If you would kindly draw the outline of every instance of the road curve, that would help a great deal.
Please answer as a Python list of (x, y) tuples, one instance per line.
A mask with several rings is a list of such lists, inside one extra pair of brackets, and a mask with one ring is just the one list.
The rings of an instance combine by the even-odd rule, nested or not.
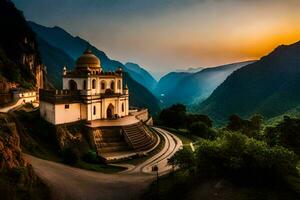
[(153, 174), (156, 172), (152, 172), (152, 167), (157, 164), (159, 174), (162, 175), (169, 172), (171, 170), (171, 166), (168, 165), (167, 162), (170, 157), (175, 154), (175, 152), (179, 150), (182, 146), (182, 142), (178, 137), (171, 133), (163, 129), (154, 127), (154, 129), (160, 133), (163, 137), (165, 141), (165, 144), (162, 150), (144, 162), (126, 171), (120, 173), (134, 174), (132, 173), (144, 173)]
[(52, 190), (54, 199), (61, 200), (95, 200), (99, 199), (104, 200), (109, 200), (116, 199), (121, 200), (138, 199), (138, 198), (155, 178), (155, 174), (152, 174), (151, 169), (154, 164), (158, 164), (160, 174), (166, 173), (172, 168), (167, 165), (167, 159), (173, 155), (177, 150), (181, 148), (182, 144), (181, 140), (172, 134), (160, 128), (155, 128), (165, 139), (165, 145), (162, 150), (152, 157), (130, 170), (121, 173), (111, 174), (89, 171), (68, 166), (62, 164), (44, 160), (28, 155), (24, 155), (32, 165), (36, 173), (40, 177), (49, 185)]

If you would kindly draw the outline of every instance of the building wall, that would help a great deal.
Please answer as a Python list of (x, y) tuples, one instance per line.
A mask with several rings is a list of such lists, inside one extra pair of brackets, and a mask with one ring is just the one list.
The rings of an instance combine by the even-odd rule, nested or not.
[[(63, 78), (63, 89), (69, 89), (69, 81), (73, 80), (74, 81), (76, 82), (78, 91), (79, 90), (84, 90), (84, 81), (86, 81), (86, 90), (89, 90), (88, 94), (94, 94), (105, 93), (106, 89), (111, 89), (111, 83), (114, 82), (114, 87), (113, 89), (114, 93), (122, 93), (123, 89), (122, 84), (122, 77), (118, 77), (108, 76), (106, 77), (98, 77), (78, 78)], [(101, 83), (105, 83), (105, 88), (103, 89), (102, 90)], [(95, 88), (92, 87), (92, 83), (94, 79), (95, 81)]]
[(34, 91), (27, 91), (25, 92), (15, 92), (13, 93), (13, 97), (15, 101), (21, 99), (23, 100), (23, 103), (31, 103), (36, 101), (37, 99), (37, 93)]
[[(99, 102), (94, 102), (90, 104), (87, 105), (87, 119), (88, 121), (93, 120), (101, 119), (102, 110), (101, 109), (101, 105), (102, 103), (98, 101)], [(94, 106), (96, 110), (95, 114), (94, 112)]]
[(55, 107), (54, 105), (47, 102), (41, 101), (40, 102), (40, 117), (41, 115), (44, 119), (50, 123), (55, 124)]
[[(89, 82), (87, 79), (88, 78), (63, 78), (63, 89), (69, 89), (69, 81), (71, 80), (75, 81), (77, 85), (77, 89), (79, 90), (83, 90), (84, 82), (85, 79), (87, 83), (87, 87)], [(88, 88), (90, 88), (89, 86)]]
[(80, 107), (81, 111), (80, 110), (81, 113), (81, 119), (83, 120), (87, 119), (87, 105), (83, 104), (81, 104), (81, 109)]
[[(79, 103), (72, 103), (74, 104), (56, 104), (55, 107), (55, 124), (60, 124), (73, 122), (81, 120), (81, 104)], [(68, 105), (69, 108), (67, 108), (67, 105)]]
[[(40, 102), (40, 115), (47, 121), (53, 124), (61, 124), (79, 121), (80, 120), (86, 119), (86, 114), (84, 114), (86, 111), (86, 105), (80, 104), (81, 103), (65, 104), (52, 104), (47, 102), (41, 101)], [(66, 105), (68, 105), (68, 109)]]
[(146, 122), (149, 118), (148, 109), (144, 109), (136, 112), (133, 112), (132, 115), (133, 115), (138, 119), (144, 122)]

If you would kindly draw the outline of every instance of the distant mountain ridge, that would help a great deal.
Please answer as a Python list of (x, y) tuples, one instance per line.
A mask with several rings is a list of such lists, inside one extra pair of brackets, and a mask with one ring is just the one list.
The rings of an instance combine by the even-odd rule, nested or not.
[(269, 118), (275, 117), (284, 113), (300, 105), (300, 42), (290, 45), (282, 45), (278, 47), (268, 55), (256, 62), (246, 66), (234, 72), (213, 92), (211, 96), (197, 107), (196, 111), (209, 115), (216, 120), (220, 122), (226, 120), (228, 116), (234, 113), (241, 115), (243, 117), (248, 117), (253, 114), (256, 113), (262, 114), (264, 117)]
[(135, 63), (127, 62), (126, 64), (125, 62), (126, 69), (130, 71), (129, 73), (133, 76), (136, 81), (142, 84), (146, 87), (151, 91), (153, 91), (157, 83), (157, 82), (150, 73), (143, 68), (139, 66), (139, 65)]
[(255, 61), (245, 61), (247, 62), (242, 62), (230, 64), (209, 68), (202, 69), (201, 71), (195, 73), (179, 72), (173, 72), (168, 74), (161, 79), (158, 83), (156, 88), (155, 93), (164, 103), (164, 105), (168, 106), (175, 103), (181, 103), (189, 105), (201, 102), (209, 96), (217, 86), (221, 84), (232, 72)]
[(183, 72), (192, 73), (196, 73), (206, 68), (204, 67), (199, 67), (193, 68), (195, 67), (191, 67), (187, 69), (178, 69), (174, 71), (177, 72)]
[(100, 58), (101, 64), (105, 71), (112, 71), (121, 66), (124, 70), (124, 75), (125, 79), (124, 83), (128, 84), (130, 92), (130, 102), (131, 106), (143, 107), (147, 107), (153, 113), (160, 111), (160, 104), (156, 97), (144, 86), (134, 79), (131, 78), (138, 72), (134, 72), (133, 76), (132, 76), (131, 71), (127, 69), (125, 65), (118, 61), (112, 60), (103, 52), (99, 50), (95, 47), (85, 40), (78, 37), (74, 37), (64, 30), (58, 27), (50, 28), (39, 25), (33, 22), (28, 22), (32, 29), (34, 30), (38, 37), (39, 49), (40, 50), (43, 63), (47, 66), (49, 79), (53, 82), (53, 85), (61, 87), (61, 78), (62, 70), (63, 66), (67, 65), (68, 70), (72, 70), (75, 65), (75, 61), (83, 52), (88, 46), (96, 56)]
[[(115, 60), (111, 60), (104, 52), (89, 44), (89, 42), (77, 36), (73, 36), (69, 33), (63, 29), (57, 26), (51, 27), (47, 27), (37, 24), (33, 22), (28, 22), (31, 27), (39, 36), (41, 38), (49, 44), (57, 48), (62, 50), (70, 56), (74, 60), (76, 60), (88, 46), (91, 46), (91, 50), (95, 53), (95, 55), (99, 57), (102, 63), (101, 63), (105, 70), (112, 71), (121, 66), (125, 71), (129, 73), (133, 79), (147, 88), (152, 91), (156, 81), (149, 72), (142, 68), (138, 65), (133, 63), (128, 63), (128, 65), (133, 67), (128, 67), (120, 62)], [(72, 69), (75, 65), (70, 65), (72, 66), (67, 66)], [(140, 70), (136, 69), (140, 68)]]

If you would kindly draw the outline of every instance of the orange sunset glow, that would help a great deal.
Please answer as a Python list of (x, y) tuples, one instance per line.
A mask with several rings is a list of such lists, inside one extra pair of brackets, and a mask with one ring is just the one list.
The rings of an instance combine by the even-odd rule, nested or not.
[[(223, 1), (215, 0), (197, 1), (193, 0), (185, 1), (150, 1), (134, 1), (129, 4), (123, 1), (110, 2), (90, 0), (88, 5), (81, 0), (73, 2), (67, 1), (57, 4), (49, 4), (35, 0), (27, 1), (15, 0), (16, 5), (24, 10), (24, 14), (30, 19), (51, 26), (58, 25), (64, 27), (71, 33), (88, 39), (99, 48), (106, 52), (111, 57), (126, 62), (130, 61), (139, 63), (159, 77), (163, 74), (173, 69), (184, 69), (190, 67), (206, 67), (238, 61), (258, 59), (268, 53), (281, 44), (290, 44), (300, 40), (300, 16), (298, 10), (300, 2), (296, 0), (267, 0), (257, 1), (235, 0)], [(81, 11), (85, 9), (89, 10), (88, 14)]]

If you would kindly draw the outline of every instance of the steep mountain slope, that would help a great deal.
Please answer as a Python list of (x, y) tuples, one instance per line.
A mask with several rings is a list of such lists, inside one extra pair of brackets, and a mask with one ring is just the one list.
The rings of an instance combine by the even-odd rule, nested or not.
[(156, 95), (164, 105), (165, 106), (169, 105), (169, 101), (171, 101), (167, 98), (169, 98), (167, 94), (171, 91), (175, 90), (178, 82), (180, 82), (182, 79), (191, 75), (191, 73), (183, 72), (171, 72), (161, 78), (157, 84), (154, 92)]
[(38, 48), (41, 56), (42, 62), (46, 64), (48, 76), (48, 80), (52, 83), (53, 83), (54, 87), (59, 88), (61, 87), (62, 83), (62, 70), (63, 66), (73, 66), (75, 65), (75, 61), (67, 54), (63, 51), (57, 48), (52, 46), (45, 41), (41, 38), (37, 36)]
[(0, 33), (0, 81), (1, 79), (0, 88), (1, 92), (5, 92), (9, 89), (8, 85), (13, 85), (10, 83), (13, 83), (26, 88), (40, 87), (40, 81), (37, 80), (37, 75), (43, 68), (39, 57), (39, 53), (37, 49), (37, 44), (35, 38), (35, 34), (27, 24), (21, 11), (17, 10), (13, 3), (10, 1), (4, 0), (0, 0), (0, 27), (2, 27)]
[[(74, 37), (63, 29), (57, 26), (53, 27), (47, 27), (37, 24), (33, 22), (28, 22), (31, 27), (36, 33), (40, 37), (51, 45), (62, 50), (75, 60), (77, 59), (88, 46), (90, 46), (89, 42), (79, 37)], [(114, 70), (119, 67), (123, 67), (124, 71), (128, 72), (133, 79), (144, 86), (150, 90), (154, 89), (153, 88), (153, 81), (155, 81), (151, 75), (147, 71), (132, 63), (129, 63), (129, 67), (115, 60), (111, 60), (104, 52), (92, 46), (91, 45), (91, 49), (95, 55), (99, 57), (105, 70)], [(73, 66), (68, 66), (71, 67)]]
[(74, 68), (74, 61), (82, 54), (85, 49), (89, 46), (93, 53), (100, 58), (101, 64), (105, 71), (114, 70), (118, 67), (123, 67), (124, 71), (129, 73), (126, 76), (126, 81), (123, 83), (127, 83), (129, 87), (131, 100), (130, 101), (131, 106), (144, 107), (148, 107), (151, 112), (154, 113), (160, 110), (159, 102), (155, 96), (145, 87), (133, 79), (130, 73), (123, 64), (118, 61), (112, 60), (107, 57), (106, 54), (90, 44), (86, 41), (78, 37), (74, 37), (62, 29), (57, 27), (51, 28), (46, 27), (36, 24), (32, 22), (29, 22), (30, 26), (31, 26), (38, 36), (39, 40), (38, 40), (40, 48), (42, 59), (47, 67), (48, 71), (48, 75), (53, 82), (53, 85), (61, 87), (61, 77), (62, 67), (66, 65), (69, 71)]
[(207, 68), (200, 71), (196, 73), (171, 73), (162, 78), (159, 82), (157, 86), (156, 94), (164, 93), (163, 100), (166, 106), (179, 102), (186, 104), (191, 104), (201, 102), (209, 96), (217, 86), (221, 84), (232, 72), (244, 66), (253, 62), (254, 61), (243, 62), (230, 64), (211, 68)]
[(235, 113), (240, 115), (246, 117), (254, 113), (259, 113), (268, 118), (283, 114), (287, 111), (294, 108), (300, 104), (300, 42), (286, 46), (278, 46), (273, 52), (254, 63), (246, 66), (236, 71), (229, 76), (226, 81), (221, 84), (206, 101), (199, 105), (196, 111), (208, 114), (216, 120), (220, 122), (225, 120), (230, 114)]
[(157, 82), (150, 73), (141, 67), (137, 64), (128, 62), (128, 63), (125, 64), (125, 66), (130, 75), (138, 82), (143, 85), (151, 91), (153, 91), (157, 83)]

